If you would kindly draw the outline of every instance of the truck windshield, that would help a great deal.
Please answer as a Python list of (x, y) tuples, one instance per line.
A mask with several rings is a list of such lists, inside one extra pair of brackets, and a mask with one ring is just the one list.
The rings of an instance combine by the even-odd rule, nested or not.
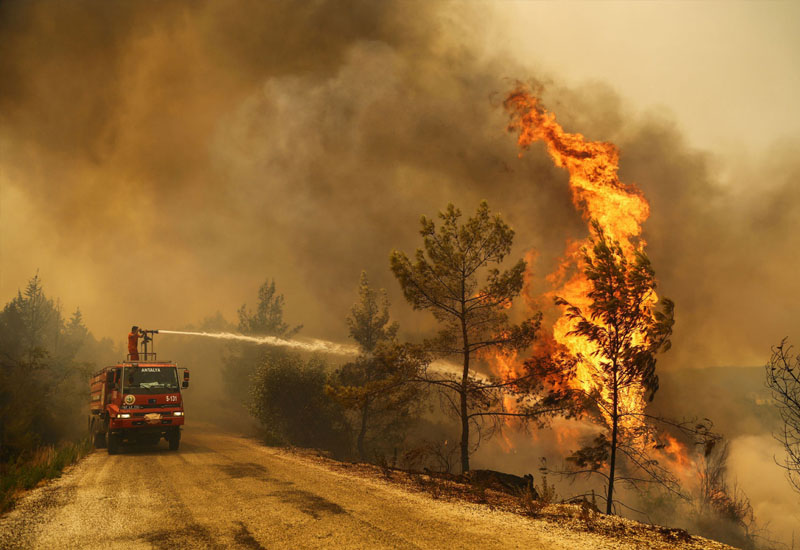
[(179, 391), (177, 373), (175, 367), (126, 367), (124, 370), (125, 393), (131, 393), (152, 394), (174, 392)]

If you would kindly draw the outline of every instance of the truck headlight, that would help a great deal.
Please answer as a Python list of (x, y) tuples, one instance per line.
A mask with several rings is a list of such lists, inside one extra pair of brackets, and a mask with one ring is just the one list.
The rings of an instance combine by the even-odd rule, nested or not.
[(126, 419), (131, 417), (130, 413), (121, 413), (117, 415), (117, 418)]
[(184, 414), (184, 412), (182, 411), (174, 411), (173, 414), (175, 416), (183, 416)]

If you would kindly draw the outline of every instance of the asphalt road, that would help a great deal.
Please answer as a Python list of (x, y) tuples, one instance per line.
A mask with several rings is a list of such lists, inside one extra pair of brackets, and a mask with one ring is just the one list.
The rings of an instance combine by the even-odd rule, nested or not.
[(504, 549), (517, 548), (551, 550), (582, 548), (623, 548), (627, 545), (574, 532), (541, 522), (475, 505), (440, 501), (377, 479), (367, 479), (332, 468), (318, 460), (263, 446), (256, 441), (190, 425), (185, 431), (179, 452), (169, 452), (163, 440), (156, 449), (134, 449), (112, 456), (98, 449), (58, 479), (23, 496), (14, 510), (0, 518), (0, 548), (84, 549), (126, 549), (239, 548), (246, 549), (353, 548), (442, 549), (447, 548)]

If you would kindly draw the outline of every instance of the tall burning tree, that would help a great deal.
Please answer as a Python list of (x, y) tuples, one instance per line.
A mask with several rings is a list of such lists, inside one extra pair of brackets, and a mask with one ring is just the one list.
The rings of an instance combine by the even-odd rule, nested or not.
[(608, 465), (607, 484), (607, 513), (612, 513), (614, 486), (617, 475), (617, 452), (622, 451), (633, 465), (649, 474), (654, 473), (641, 449), (650, 442), (649, 431), (643, 426), (639, 400), (644, 394), (651, 400), (658, 388), (658, 378), (655, 373), (656, 353), (668, 349), (673, 322), (673, 303), (663, 298), (660, 311), (651, 306), (651, 298), (655, 292), (654, 273), (646, 256), (640, 248), (635, 251), (633, 261), (627, 259), (619, 243), (608, 241), (599, 224), (593, 223), (595, 237), (592, 248), (583, 249), (584, 274), (591, 284), (587, 296), (591, 301), (588, 307), (583, 309), (557, 297), (555, 303), (566, 308), (565, 314), (575, 327), (567, 334), (583, 338), (592, 347), (591, 356), (585, 357), (579, 352), (578, 362), (589, 362), (595, 370), (592, 389), (585, 394), (602, 415), (606, 430), (594, 443), (569, 458), (580, 467)]
[(641, 226), (649, 214), (649, 205), (637, 187), (622, 183), (617, 176), (619, 151), (613, 143), (588, 141), (580, 134), (567, 133), (541, 105), (537, 98), (521, 87), (506, 98), (505, 106), (511, 115), (510, 130), (519, 132), (518, 144), (525, 150), (536, 141), (543, 141), (555, 164), (568, 170), (573, 202), (589, 225), (594, 236), (571, 244), (559, 269), (563, 283), (552, 293), (562, 313), (553, 326), (553, 337), (573, 358), (567, 383), (596, 406), (599, 421), (605, 429), (593, 444), (576, 453), (572, 458), (574, 462), (593, 471), (607, 470), (607, 512), (612, 513), (618, 449), (625, 453), (631, 468), (642, 470), (645, 476), (627, 473), (624, 479), (634, 482), (648, 476), (663, 480), (665, 472), (645, 456), (645, 447), (657, 445), (653, 436), (645, 426), (644, 411), (647, 398), (651, 399), (658, 387), (658, 379), (655, 373), (655, 353), (667, 348), (673, 322), (671, 301), (663, 299), (659, 311), (653, 271), (644, 252), (645, 243), (641, 236)]

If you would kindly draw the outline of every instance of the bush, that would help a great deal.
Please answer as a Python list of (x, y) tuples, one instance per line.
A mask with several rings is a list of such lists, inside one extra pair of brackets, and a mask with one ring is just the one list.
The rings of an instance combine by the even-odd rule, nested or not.
[(88, 379), (95, 366), (91, 364), (93, 359), (108, 356), (113, 349), (111, 341), (97, 341), (86, 328), (79, 309), (68, 319), (63, 318), (58, 301), (47, 297), (44, 292), (41, 281), (36, 274), (24, 289), (0, 310), (0, 433), (0, 462), (14, 465), (20, 458), (29, 459), (40, 446), (52, 446), (63, 440), (74, 441), (82, 437), (86, 425), (84, 408), (88, 400)]
[(18, 458), (16, 462), (6, 465), (0, 469), (0, 514), (12, 507), (15, 495), (18, 491), (33, 488), (43, 480), (59, 477), (65, 467), (76, 462), (89, 453), (92, 449), (91, 439), (87, 438), (75, 443), (67, 443), (58, 447), (50, 446), (41, 447), (26, 459)]
[(272, 445), (291, 445), (329, 450), (338, 456), (345, 456), (350, 448), (343, 408), (325, 392), (327, 376), (324, 362), (314, 358), (305, 361), (298, 355), (284, 352), (272, 354), (252, 377), (250, 411), (261, 425), (265, 442)]

